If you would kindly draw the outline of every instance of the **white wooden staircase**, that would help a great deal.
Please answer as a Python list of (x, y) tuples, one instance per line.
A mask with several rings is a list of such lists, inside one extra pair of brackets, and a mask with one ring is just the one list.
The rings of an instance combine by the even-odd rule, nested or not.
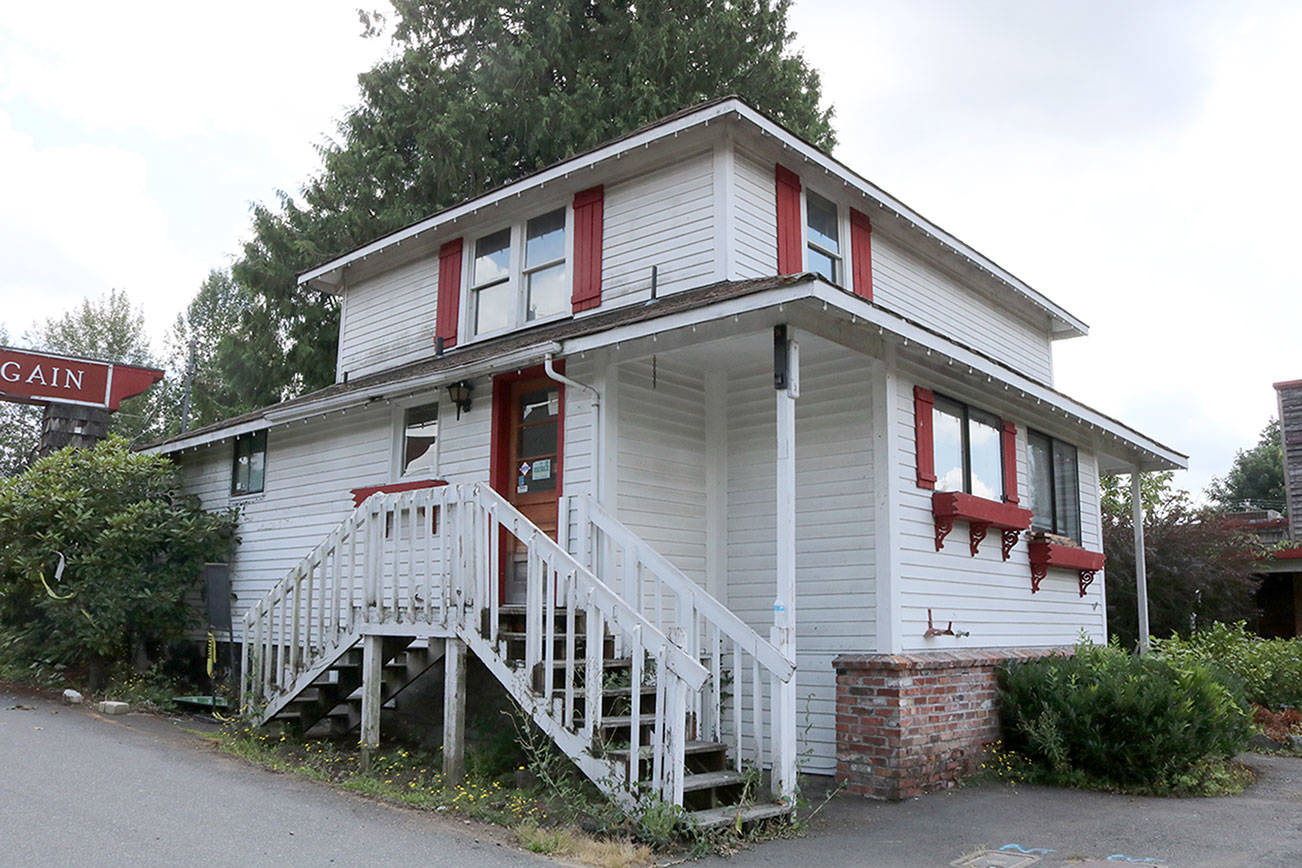
[[(683, 807), (699, 825), (742, 822), (790, 812), (795, 801), (794, 663), (585, 495), (565, 499), (561, 514), (577, 517), (572, 552), (548, 537), (485, 483), (372, 495), (245, 615), (241, 706), (260, 725), (276, 719), (302, 728), (341, 734), (361, 725), (363, 742), (378, 739), (379, 708), (447, 654), (449, 677), (462, 647), (474, 653), (532, 719), (601, 791), (635, 814), (657, 799)], [(500, 558), (516, 550), (527, 564), (526, 601), (504, 606), (499, 597)], [(449, 701), (464, 697), (465, 685), (448, 683)], [(445, 738), (460, 739), (461, 728), (445, 726)]]

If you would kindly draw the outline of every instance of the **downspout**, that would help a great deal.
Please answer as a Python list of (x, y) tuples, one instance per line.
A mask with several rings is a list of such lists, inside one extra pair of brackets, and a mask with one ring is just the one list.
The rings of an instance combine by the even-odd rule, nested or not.
[(600, 505), (602, 502), (599, 483), (601, 464), (602, 429), (601, 422), (601, 394), (594, 386), (579, 382), (560, 373), (554, 367), (554, 354), (549, 352), (544, 357), (544, 370), (548, 378), (564, 385), (588, 391), (592, 394), (593, 408), (592, 488), (594, 498)]

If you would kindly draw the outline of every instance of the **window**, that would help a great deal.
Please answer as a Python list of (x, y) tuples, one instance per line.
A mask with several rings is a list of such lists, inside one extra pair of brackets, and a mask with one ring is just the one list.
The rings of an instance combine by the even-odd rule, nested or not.
[(401, 461), (401, 477), (433, 473), (437, 468), (438, 403), (433, 403), (405, 409), (404, 413)]
[(1027, 451), (1030, 501), (1029, 507), (1032, 511), (1032, 529), (1061, 535), (1080, 543), (1081, 533), (1078, 458), (1076, 447), (1035, 431), (1029, 431)]
[(991, 500), (1001, 500), (1004, 493), (1002, 426), (1000, 418), (952, 400), (936, 395), (933, 419), (933, 434), (935, 490), (963, 492)]
[(562, 208), (528, 220), (525, 224), (501, 229), (475, 240), (470, 273), (470, 317), (474, 335), (490, 334), (512, 328), (524, 322), (546, 319), (567, 312), (570, 299), (566, 253), (566, 209)]
[(836, 205), (809, 190), (806, 194), (807, 246), (807, 269), (823, 276), (832, 283), (840, 283), (842, 268), (838, 215)]
[(260, 431), (239, 435), (235, 440), (231, 487), (231, 495), (236, 496), (257, 493), (264, 490), (267, 433), (265, 429)]

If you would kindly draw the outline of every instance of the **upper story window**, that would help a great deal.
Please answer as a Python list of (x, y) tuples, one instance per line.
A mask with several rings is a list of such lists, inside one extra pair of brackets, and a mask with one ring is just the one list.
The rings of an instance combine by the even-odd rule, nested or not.
[(231, 495), (236, 496), (262, 492), (264, 488), (266, 456), (267, 430), (263, 430), (242, 434), (235, 438), (231, 485)]
[(1076, 447), (1038, 432), (1029, 430), (1027, 443), (1030, 507), (1032, 514), (1032, 529), (1063, 535), (1079, 543), (1081, 538), (1081, 521), (1078, 454)]
[(821, 275), (834, 284), (841, 284), (843, 268), (840, 239), (838, 210), (835, 204), (811, 191), (806, 191), (807, 269)]
[(963, 492), (991, 500), (1002, 500), (1004, 493), (1002, 422), (998, 417), (956, 401), (936, 395), (934, 404), (933, 427), (935, 490)]
[(566, 254), (566, 209), (560, 208), (511, 227), (504, 228), (479, 238), (474, 242), (469, 282), (469, 314), (473, 335), (489, 334), (517, 327), (525, 322), (545, 319), (568, 312), (569, 299)]
[(401, 462), (401, 477), (433, 473), (437, 468), (438, 404), (433, 403), (409, 408), (404, 411)]

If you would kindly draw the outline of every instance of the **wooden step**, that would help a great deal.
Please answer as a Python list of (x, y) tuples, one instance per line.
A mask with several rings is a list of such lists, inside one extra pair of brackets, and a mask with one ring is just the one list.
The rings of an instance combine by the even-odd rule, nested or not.
[[(691, 756), (697, 754), (707, 754), (713, 752), (722, 752), (726, 753), (727, 745), (721, 742), (701, 741), (687, 741), (684, 750), (685, 756)], [(644, 744), (639, 746), (639, 759), (644, 760), (653, 759), (654, 749), (653, 745)], [(629, 752), (628, 748), (617, 748), (609, 751), (609, 755), (623, 759), (627, 759)]]
[(687, 812), (686, 816), (699, 827), (708, 828), (738, 823), (738, 817), (743, 825), (766, 819), (788, 815), (793, 811), (789, 806), (775, 803), (760, 803), (741, 806), (725, 806)]
[(683, 779), (684, 792), (688, 792), (719, 788), (742, 784), (746, 777), (739, 772), (732, 770), (722, 770), (685, 775)]

